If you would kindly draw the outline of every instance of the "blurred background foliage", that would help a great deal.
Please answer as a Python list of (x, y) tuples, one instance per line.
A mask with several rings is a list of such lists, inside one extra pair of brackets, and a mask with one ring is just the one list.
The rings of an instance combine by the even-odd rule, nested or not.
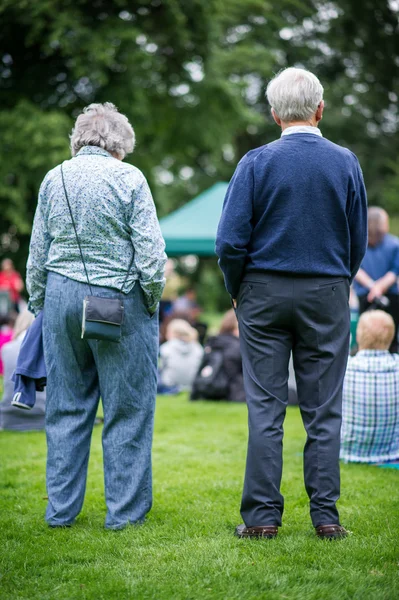
[[(151, 185), (160, 218), (217, 181), (230, 179), (238, 160), (250, 149), (275, 139), (280, 134), (273, 123), (264, 94), (266, 82), (285, 66), (304, 66), (317, 74), (325, 88), (326, 111), (322, 124), (323, 135), (335, 142), (349, 147), (358, 155), (363, 168), (370, 203), (382, 205), (392, 213), (399, 213), (399, 148), (398, 119), (399, 69), (399, 0), (337, 0), (333, 2), (310, 0), (206, 0), (0, 0), (0, 198), (1, 220), (0, 256), (11, 256), (23, 274), (39, 185), (47, 170), (69, 156), (69, 134), (77, 114), (90, 102), (112, 101), (129, 117), (136, 131), (138, 146), (130, 160), (143, 170)], [(219, 304), (221, 279), (213, 261), (208, 261), (192, 276), (205, 288), (204, 301), (215, 307)]]

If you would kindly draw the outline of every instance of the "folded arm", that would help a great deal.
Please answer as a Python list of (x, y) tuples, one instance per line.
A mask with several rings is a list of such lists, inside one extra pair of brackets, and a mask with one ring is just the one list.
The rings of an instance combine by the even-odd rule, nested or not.
[(371, 302), (377, 297), (379, 297), (387, 293), (390, 288), (397, 282), (399, 274), (399, 244), (397, 244), (392, 255), (392, 258), (390, 263), (388, 272), (382, 277), (373, 283), (370, 289), (368, 296), (368, 301)]
[(371, 286), (370, 291), (367, 297), (368, 302), (373, 302), (374, 299), (382, 296), (394, 285), (398, 278), (398, 275), (391, 271), (389, 271), (382, 277), (378, 280)]
[(357, 273), (354, 278), (357, 283), (358, 283), (365, 288), (369, 289), (369, 290), (374, 286), (375, 282), (367, 273), (364, 269), (360, 268), (359, 269)]

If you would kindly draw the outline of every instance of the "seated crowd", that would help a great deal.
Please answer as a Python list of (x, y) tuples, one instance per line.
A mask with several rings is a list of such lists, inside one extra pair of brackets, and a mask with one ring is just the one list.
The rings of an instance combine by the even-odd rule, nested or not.
[[(361, 315), (357, 330), (358, 354), (349, 358), (343, 393), (343, 410), (341, 459), (346, 462), (384, 463), (399, 460), (399, 355), (390, 353), (390, 348), (395, 337), (395, 323), (389, 314), (381, 310), (368, 310)], [(191, 390), (190, 400), (224, 400), (236, 402), (245, 402), (238, 324), (235, 312), (232, 308), (223, 317), (218, 335), (207, 337), (203, 352), (198, 342), (191, 341), (198, 338), (194, 328), (186, 321), (171, 318), (167, 326), (167, 342), (160, 346), (160, 382), (172, 385), (174, 390)], [(294, 405), (297, 401), (293, 370), (290, 364), (289, 391), (289, 403)], [(167, 365), (176, 361), (175, 374), (180, 370), (181, 375), (169, 379)], [(180, 347), (186, 348), (182, 354)]]
[(208, 337), (204, 348), (198, 343), (198, 331), (188, 321), (181, 318), (171, 318), (166, 325), (165, 334), (166, 341), (160, 346), (159, 375), (158, 393), (174, 393), (178, 391), (191, 391), (191, 400), (221, 400), (245, 402), (245, 394), (244, 390), (237, 318), (233, 309), (224, 314), (218, 335)]
[[(359, 320), (356, 337), (358, 351), (355, 356), (349, 357), (343, 392), (343, 415), (341, 437), (341, 459), (345, 462), (379, 463), (399, 461), (399, 355), (389, 351), (396, 336), (394, 319), (384, 310), (369, 310), (362, 313)], [(184, 391), (189, 392), (191, 400), (221, 400), (235, 402), (245, 402), (245, 396), (240, 348), (238, 323), (234, 309), (229, 310), (224, 316), (217, 335), (206, 337), (206, 325), (199, 320), (200, 310), (190, 290), (164, 320), (161, 326), (161, 344), (159, 354), (159, 373), (158, 394), (171, 394)], [(14, 392), (14, 385), (11, 378), (16, 366), (19, 350), (27, 330), (35, 318), (25, 309), (17, 317), (14, 328), (10, 328), (9, 319), (4, 320), (1, 330), (1, 366), (4, 371), (4, 389), (3, 400), (0, 404), (0, 429), (21, 430), (44, 429), (45, 392), (38, 392), (35, 407), (30, 411), (22, 411), (11, 404)], [(297, 403), (294, 372), (290, 364), (289, 404)]]
[(45, 403), (46, 395), (45, 391), (41, 392), (36, 392), (36, 402), (34, 408), (30, 410), (23, 410), (11, 405), (14, 394), (14, 384), (11, 378), (16, 368), (19, 351), (27, 331), (34, 319), (34, 315), (25, 308), (17, 317), (10, 341), (3, 345), (1, 349), (1, 356), (4, 372), (4, 389), (2, 402), (0, 402), (0, 429), (20, 431), (44, 429), (45, 407)]

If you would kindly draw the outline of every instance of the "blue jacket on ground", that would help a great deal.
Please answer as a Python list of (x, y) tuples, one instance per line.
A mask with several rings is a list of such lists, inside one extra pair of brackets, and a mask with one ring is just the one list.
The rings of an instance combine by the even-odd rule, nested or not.
[[(390, 234), (386, 234), (380, 243), (375, 246), (368, 246), (363, 260), (360, 266), (375, 282), (389, 272), (392, 272), (399, 276), (399, 238)], [(368, 294), (369, 290), (355, 281), (354, 288), (357, 295), (360, 296)], [(388, 291), (388, 293), (395, 294), (399, 294), (399, 290), (396, 282)]]
[(247, 153), (239, 163), (227, 190), (216, 241), (216, 251), (228, 291), (233, 298), (237, 297), (244, 274), (256, 271), (306, 275), (347, 277), (352, 281), (364, 256), (367, 244), (367, 198), (360, 165), (355, 155), (348, 150), (312, 133), (293, 133)]
[(27, 331), (19, 352), (16, 369), (12, 377), (14, 384), (14, 393), (12, 405), (21, 408), (30, 410), (35, 405), (36, 397), (36, 391), (43, 391), (46, 381), (47, 374), (45, 365), (42, 334), (43, 312), (42, 310)]

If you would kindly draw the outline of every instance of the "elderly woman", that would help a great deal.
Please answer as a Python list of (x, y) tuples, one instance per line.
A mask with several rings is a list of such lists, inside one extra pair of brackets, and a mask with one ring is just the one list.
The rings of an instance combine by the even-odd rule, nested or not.
[[(152, 504), (151, 450), (157, 375), (158, 329), (157, 309), (164, 285), (165, 248), (150, 190), (143, 174), (135, 166), (121, 162), (134, 148), (135, 134), (128, 120), (111, 103), (89, 105), (78, 118), (71, 136), (72, 159), (52, 169), (46, 176), (40, 188), (38, 204), (33, 226), (27, 270), (27, 287), (30, 294), (29, 308), (37, 315), (44, 308), (43, 335), (47, 375), (46, 431), (48, 444), (47, 477), (48, 504), (45, 518), (51, 527), (70, 526), (81, 510), (84, 498), (92, 428), (101, 396), (104, 412), (103, 448), (107, 513), (105, 527), (118, 530), (129, 524), (143, 521)], [(122, 300), (124, 316), (119, 343), (82, 338), (83, 299), (88, 295)]]

